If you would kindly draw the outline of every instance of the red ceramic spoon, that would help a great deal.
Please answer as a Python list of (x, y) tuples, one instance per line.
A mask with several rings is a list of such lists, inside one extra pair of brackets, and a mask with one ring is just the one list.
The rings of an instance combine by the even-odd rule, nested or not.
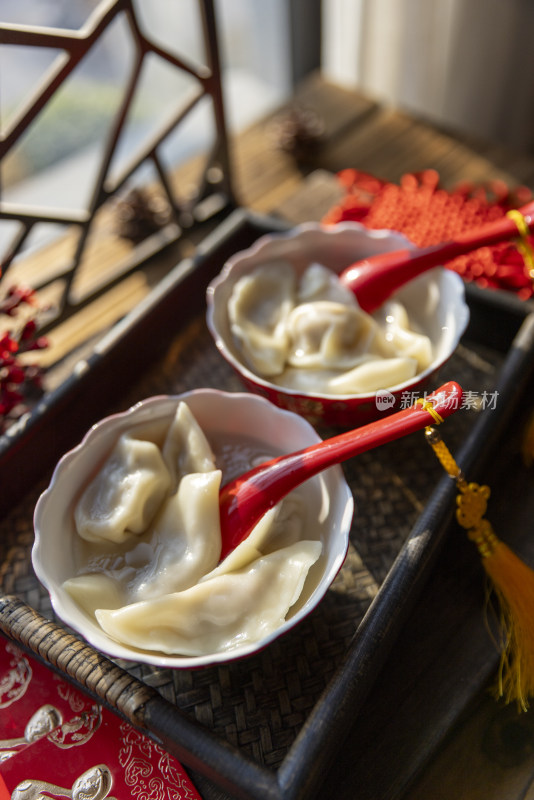
[[(519, 235), (518, 225), (512, 216), (505, 216), (477, 229), (460, 234), (453, 240), (424, 248), (406, 249), (382, 253), (357, 262), (343, 270), (339, 277), (342, 283), (356, 294), (359, 305), (364, 311), (371, 313), (386, 301), (395, 290), (423, 272), (483, 246), (488, 246), (515, 237)], [(523, 217), (529, 231), (534, 224), (534, 200), (518, 210)]]
[[(389, 442), (432, 424), (437, 420), (425, 406), (417, 403), (410, 407), (353, 430), (341, 434), (291, 454), (276, 457), (256, 467), (222, 487), (220, 491), (220, 510), (222, 545), (221, 559), (247, 537), (263, 515), (291, 491), (305, 481), (325, 469), (382, 444)], [(427, 402), (441, 418), (448, 417), (461, 406), (462, 389), (456, 382), (448, 382), (427, 397)]]

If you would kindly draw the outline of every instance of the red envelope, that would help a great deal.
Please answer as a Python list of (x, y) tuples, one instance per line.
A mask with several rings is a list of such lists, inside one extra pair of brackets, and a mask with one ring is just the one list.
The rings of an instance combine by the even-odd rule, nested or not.
[(0, 636), (0, 800), (18, 800), (40, 796), (59, 798), (69, 796), (86, 800), (124, 800), (135, 795), (139, 800), (201, 800), (181, 764), (154, 742), (36, 660), (25, 654), (12, 643)]

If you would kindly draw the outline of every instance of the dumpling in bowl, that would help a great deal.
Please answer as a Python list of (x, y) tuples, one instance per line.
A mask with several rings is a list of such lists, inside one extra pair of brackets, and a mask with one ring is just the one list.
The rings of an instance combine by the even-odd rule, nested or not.
[(102, 593), (98, 607), (116, 607), (125, 603), (151, 599), (165, 593), (182, 591), (192, 586), (208, 571), (216, 567), (220, 557), (221, 545), (218, 498), (221, 478), (220, 469), (202, 473), (192, 473), (183, 477), (176, 492), (168, 497), (148, 530), (123, 547), (85, 548), (84, 572), (66, 582), (65, 587), (81, 606), (88, 608), (84, 594), (91, 593), (98, 597), (98, 589), (104, 578), (114, 583), (116, 598), (122, 599), (114, 605), (107, 605)]
[(131, 646), (166, 653), (179, 653), (191, 655), (230, 651), (250, 641), (258, 641), (281, 625), (291, 607), (300, 596), (307, 573), (320, 554), (321, 544), (316, 541), (301, 541), (262, 557), (234, 572), (222, 572), (213, 577), (208, 576), (187, 591), (169, 594), (151, 601), (133, 604), (114, 610), (96, 610), (96, 617), (103, 630), (112, 637)]
[[(268, 510), (251, 533), (220, 564), (221, 542), (219, 494), (223, 471), (217, 467), (208, 442), (189, 408), (181, 402), (172, 421), (133, 429), (121, 437), (109, 457), (83, 494), (74, 514), (94, 535), (76, 537), (73, 543), (78, 573), (62, 583), (65, 591), (111, 637), (127, 645), (145, 650), (186, 655), (200, 655), (235, 649), (244, 644), (256, 641), (277, 629), (300, 596), (310, 568), (321, 555), (322, 543), (303, 539), (306, 509), (298, 493)], [(247, 460), (260, 458), (255, 446), (246, 445)], [(99, 529), (100, 517), (106, 519), (105, 537)], [(139, 486), (143, 487), (142, 500), (134, 495)], [(145, 510), (150, 505), (150, 514), (137, 513), (138, 506)], [(231, 447), (240, 449), (243, 445), (234, 441)], [(114, 502), (120, 508), (114, 519)], [(151, 434), (155, 440), (140, 438)]]
[(229, 319), (232, 333), (244, 357), (254, 371), (261, 375), (266, 376), (280, 374), (287, 359), (288, 339), (286, 327), (287, 316), (293, 307), (296, 288), (296, 278), (292, 266), (285, 262), (274, 262), (256, 269), (253, 274), (240, 278), (234, 287), (228, 306)]
[(80, 536), (88, 541), (98, 541), (125, 542), (129, 537), (143, 533), (152, 523), (166, 496), (175, 490), (182, 475), (192, 472), (205, 472), (215, 469), (214, 458), (204, 434), (185, 403), (180, 403), (173, 420), (167, 432), (161, 449), (155, 441), (150, 440), (147, 429), (125, 433), (120, 438), (99, 472), (86, 488), (76, 506), (74, 514), (76, 527)]
[(321, 301), (328, 301), (342, 304), (349, 307), (358, 308), (358, 304), (353, 292), (343, 285), (333, 271), (318, 263), (312, 263), (306, 269), (300, 279), (298, 285), (296, 303), (300, 304)]
[(375, 320), (369, 315), (356, 308), (330, 301), (317, 301), (298, 305), (288, 317), (287, 327), (290, 343), (287, 362), (290, 366), (309, 369), (326, 368), (349, 369), (372, 356), (394, 355), (393, 349), (388, 347)]
[(147, 529), (154, 518), (171, 484), (171, 477), (156, 443), (137, 438), (128, 433), (121, 436), (111, 454), (98, 474), (85, 490), (75, 509), (75, 525), (80, 536), (89, 541), (112, 541), (118, 543)]
[(417, 372), (423, 371), (432, 362), (432, 348), (430, 340), (426, 335), (417, 332), (411, 327), (409, 318), (405, 307), (397, 301), (387, 301), (375, 315), (383, 329), (383, 337), (396, 355), (415, 359), (417, 363)]
[(321, 369), (309, 370), (288, 367), (281, 376), (274, 377), (273, 382), (298, 392), (318, 392), (334, 396), (348, 394), (365, 394), (381, 389), (386, 389), (411, 378), (417, 373), (417, 363), (415, 359), (404, 357), (397, 357), (384, 359), (362, 358), (361, 363), (347, 371)]
[(293, 266), (281, 262), (257, 267), (235, 283), (229, 303), (229, 317), (235, 342), (243, 360), (257, 376), (268, 378), (274, 384), (296, 391), (331, 395), (372, 393), (378, 390), (392, 388), (413, 378), (428, 367), (432, 359), (432, 346), (429, 337), (412, 330), (406, 309), (397, 301), (388, 302), (372, 316), (360, 308), (352, 292), (342, 285), (334, 272), (316, 262), (308, 266), (298, 281)]

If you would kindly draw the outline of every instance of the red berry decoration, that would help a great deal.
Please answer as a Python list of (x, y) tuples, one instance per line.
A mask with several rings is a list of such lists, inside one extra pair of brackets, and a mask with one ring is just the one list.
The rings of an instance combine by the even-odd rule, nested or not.
[(9, 328), (0, 332), (0, 433), (5, 433), (11, 424), (27, 412), (32, 401), (36, 400), (43, 392), (42, 382), (43, 370), (40, 366), (20, 358), (22, 354), (31, 351), (46, 348), (48, 343), (45, 337), (38, 336), (38, 321), (33, 317), (20, 321), (20, 313), (23, 306), (32, 306), (39, 310), (35, 292), (31, 289), (20, 287), (10, 287), (0, 303), (0, 314), (9, 319)]

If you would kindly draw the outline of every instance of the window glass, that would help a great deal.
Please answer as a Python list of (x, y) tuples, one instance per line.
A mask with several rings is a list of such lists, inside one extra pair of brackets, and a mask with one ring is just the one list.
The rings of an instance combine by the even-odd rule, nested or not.
[[(87, 53), (0, 162), (2, 196), (5, 201), (55, 208), (84, 209), (90, 205), (98, 173), (104, 168), (103, 159), (137, 61), (137, 46), (133, 38), (130, 16), (121, 10), (99, 41)], [(214, 0), (226, 121), (229, 132), (235, 133), (279, 105), (290, 93), (290, 72), (288, 10), (285, 0)], [(117, 178), (157, 130), (199, 96), (201, 86), (196, 76), (177, 68), (152, 52), (144, 60), (133, 100), (130, 106), (111, 162), (110, 177)], [(170, 52), (179, 62), (196, 69), (207, 63), (199, 0), (133, 0), (140, 29), (150, 41)], [(42, 80), (64, 66), (68, 54), (60, 49), (0, 44), (0, 123), (5, 133), (23, 112)], [(65, 30), (88, 28), (108, 4), (92, 0), (1, 0), (0, 23), (28, 24)], [(198, 103), (166, 141), (162, 154), (167, 169), (212, 146), (215, 134), (212, 109), (205, 99)], [(14, 224), (0, 220), (0, 245), (5, 242), (4, 232), (12, 229)]]

